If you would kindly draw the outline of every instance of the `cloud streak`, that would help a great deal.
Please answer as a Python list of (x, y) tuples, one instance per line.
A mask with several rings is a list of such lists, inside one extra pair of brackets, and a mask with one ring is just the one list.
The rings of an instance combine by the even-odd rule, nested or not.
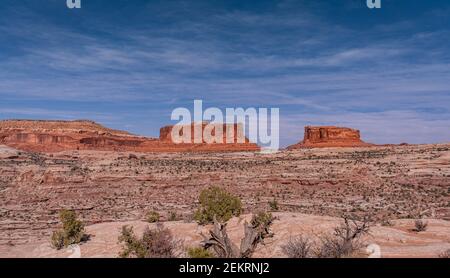
[[(117, 23), (104, 12), (95, 9), (95, 0), (86, 14), (75, 18), (79, 26), (58, 23), (62, 19), (43, 12), (30, 2), (0, 12), (0, 86), (0, 117), (37, 117), (48, 118), (66, 115), (71, 118), (92, 118), (124, 128), (132, 125), (135, 133), (155, 134), (159, 125), (167, 124), (171, 110), (179, 106), (191, 106), (194, 99), (203, 99), (206, 105), (224, 107), (280, 107), (282, 120), (281, 136), (285, 145), (299, 141), (304, 124), (336, 124), (359, 128), (375, 143), (399, 142), (404, 141), (425, 143), (449, 141), (449, 134), (440, 130), (450, 124), (450, 79), (449, 24), (442, 25), (438, 19), (450, 10), (441, 9), (435, 21), (427, 17), (434, 9), (425, 11), (415, 18), (397, 20), (397, 25), (383, 21), (368, 26), (364, 29), (357, 26), (367, 22), (347, 22), (339, 17), (324, 17), (323, 6), (306, 1), (304, 6), (284, 1), (273, 7), (260, 6), (259, 10), (216, 5), (200, 2), (191, 7), (186, 1), (173, 4), (136, 2), (123, 16), (130, 16), (126, 24), (120, 18)], [(362, 13), (354, 7), (341, 7), (348, 13)], [(428, 30), (422, 28), (424, 22), (435, 28)], [(388, 130), (401, 131), (402, 136)]]

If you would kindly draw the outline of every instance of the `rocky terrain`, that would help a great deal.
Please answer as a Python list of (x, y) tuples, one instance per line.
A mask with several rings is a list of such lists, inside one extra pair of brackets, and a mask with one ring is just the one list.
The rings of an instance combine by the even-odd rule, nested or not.
[[(231, 144), (220, 143), (208, 144), (201, 142), (198, 145), (191, 142), (180, 144), (174, 144), (169, 136), (173, 127), (171, 126), (162, 128), (160, 139), (143, 137), (130, 134), (126, 132), (110, 129), (91, 121), (82, 120), (76, 121), (45, 121), (23, 120), (5, 120), (0, 122), (0, 144), (16, 148), (21, 150), (48, 153), (75, 150), (127, 151), (144, 152), (205, 152), (218, 151), (222, 152), (233, 151), (256, 151), (260, 149), (258, 145), (250, 143), (245, 137), (242, 142), (238, 140), (238, 131), (242, 129), (236, 125), (229, 125), (223, 129), (228, 127), (235, 132), (229, 137), (233, 140)], [(185, 127), (188, 129), (193, 129), (195, 125)], [(201, 133), (205, 127), (203, 124)]]
[[(390, 258), (395, 257), (415, 257), (419, 258), (436, 257), (443, 252), (450, 249), (450, 221), (428, 219), (428, 230), (418, 233), (411, 230), (415, 222), (411, 220), (393, 220), (390, 226), (375, 225), (370, 229), (370, 233), (363, 238), (364, 246), (378, 245), (379, 249), (368, 250), (364, 249), (356, 256), (361, 258), (374, 257)], [(254, 255), (255, 258), (280, 257), (287, 257), (281, 249), (291, 238), (301, 235), (312, 240), (319, 235), (332, 233), (334, 227), (340, 225), (341, 219), (332, 217), (308, 215), (299, 213), (273, 213), (276, 218), (271, 230), (274, 234), (273, 238), (266, 239), (265, 244), (258, 247)], [(80, 245), (80, 254), (82, 258), (117, 258), (122, 246), (117, 241), (122, 225), (132, 226), (137, 233), (141, 234), (145, 227), (155, 228), (155, 224), (151, 224), (141, 221), (126, 221), (124, 222), (112, 222), (95, 224), (87, 227), (86, 232), (92, 236), (90, 240)], [(57, 251), (51, 247), (48, 239), (40, 239), (24, 245), (0, 245), (0, 257), (41, 258), (55, 257), (66, 258), (73, 255), (74, 250), (68, 249)], [(178, 247), (177, 253), (181, 257), (186, 256), (186, 248), (199, 246), (202, 239), (201, 234), (207, 234), (211, 226), (200, 226), (193, 222), (189, 223), (185, 221), (171, 221), (163, 223), (165, 227), (169, 228), (175, 239), (181, 241)], [(250, 215), (243, 215), (239, 217), (235, 217), (228, 222), (227, 229), (232, 241), (238, 244), (244, 233), (243, 223), (250, 220)]]
[(361, 147), (374, 146), (361, 140), (360, 131), (354, 129), (342, 127), (328, 126), (307, 126), (305, 128), (304, 137), (303, 141), (296, 144), (288, 147), (288, 149), (307, 148), (313, 148), (336, 147)]
[[(307, 214), (311, 217), (339, 217), (346, 212), (358, 216), (370, 215), (375, 223), (387, 226), (392, 221), (399, 223), (412, 220), (395, 220), (425, 218), (436, 219), (436, 233), (447, 237), (438, 236), (440, 241), (448, 241), (448, 222), (450, 218), (450, 144), (439, 145), (379, 146), (373, 147), (300, 149), (267, 154), (257, 152), (177, 153), (150, 153), (98, 151), (80, 150), (45, 154), (18, 150), (0, 146), (0, 255), (9, 256), (48, 240), (52, 230), (57, 226), (59, 209), (74, 209), (91, 228), (120, 226), (116, 222), (143, 220), (150, 209), (159, 212), (164, 219), (192, 221), (192, 214), (198, 204), (197, 199), (200, 191), (208, 186), (216, 185), (234, 193), (242, 199), (246, 214), (264, 209), (293, 213)], [(404, 233), (406, 228), (398, 228), (394, 226), (393, 234), (403, 232), (405, 242), (424, 243)], [(433, 233), (416, 235), (425, 242), (435, 242), (437, 236)], [(397, 249), (395, 242), (390, 256), (402, 255), (405, 249)], [(98, 253), (99, 257), (109, 255), (113, 253)], [(293, 226), (289, 229), (301, 229)]]

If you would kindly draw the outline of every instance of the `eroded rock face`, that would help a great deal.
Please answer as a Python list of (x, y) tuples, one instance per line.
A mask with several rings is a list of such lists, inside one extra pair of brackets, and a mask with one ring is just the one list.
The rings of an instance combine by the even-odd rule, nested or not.
[(49, 153), (70, 150), (90, 150), (113, 151), (156, 152), (179, 152), (202, 151), (254, 151), (259, 150), (258, 145), (249, 143), (247, 139), (245, 143), (225, 144), (208, 144), (204, 143), (194, 144), (174, 144), (171, 139), (170, 135), (171, 127), (162, 128), (160, 139), (141, 137), (122, 131), (110, 129), (91, 121), (43, 121), (21, 120), (7, 120), (5, 121), (0, 121), (0, 143), (20, 150)]
[(67, 150), (133, 150), (138, 151), (149, 139), (132, 135), (126, 132), (106, 128), (94, 122), (82, 120), (78, 121), (42, 121), (20, 120), (7, 120), (5, 121), (0, 121), (0, 143), (8, 146), (27, 151), (46, 152), (57, 152)]
[(360, 134), (359, 130), (344, 127), (326, 126), (305, 126), (304, 140), (292, 146), (288, 147), (288, 149), (304, 148), (327, 147), (356, 147), (371, 146), (372, 144), (367, 143), (361, 140)]
[(251, 143), (244, 135), (243, 125), (237, 124), (211, 124), (204, 122), (202, 123), (194, 123), (189, 126), (180, 126), (175, 130), (176, 126), (168, 126), (161, 128), (160, 133), (160, 140), (167, 142), (173, 142), (172, 132), (178, 132), (179, 137), (182, 137), (184, 132), (189, 132), (191, 136), (186, 136), (190, 142), (195, 142), (195, 136), (198, 136), (198, 140), (204, 143), (210, 142), (219, 143), (227, 143), (227, 142), (239, 144), (240, 143)]
[[(161, 128), (159, 141), (163, 144), (169, 144), (175, 151), (178, 149), (185, 149), (189, 151), (259, 151), (260, 147), (256, 144), (250, 142), (244, 135), (243, 126), (236, 124), (218, 124), (198, 123), (194, 123), (188, 126), (181, 126), (177, 127), (173, 126), (168, 126)], [(184, 132), (189, 132), (190, 129), (190, 136), (186, 133), (186, 141), (191, 143), (187, 143), (184, 141), (180, 142), (176, 139), (172, 138), (172, 131), (178, 132), (178, 140), (181, 140)], [(219, 136), (221, 132), (223, 136)], [(197, 137), (197, 141), (195, 141), (195, 137)], [(177, 128), (175, 131), (172, 129)]]

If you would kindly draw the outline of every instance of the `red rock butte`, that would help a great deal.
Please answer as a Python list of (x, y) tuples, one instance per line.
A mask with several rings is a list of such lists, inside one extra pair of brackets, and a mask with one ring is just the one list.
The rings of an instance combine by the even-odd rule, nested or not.
[(307, 148), (339, 147), (362, 147), (373, 146), (373, 144), (367, 143), (361, 140), (360, 131), (353, 129), (344, 127), (328, 126), (306, 126), (304, 134), (304, 140), (294, 145), (288, 147), (288, 149)]
[[(192, 143), (177, 144), (173, 143), (170, 136), (173, 126), (165, 127), (161, 129), (160, 139), (146, 137), (134, 135), (124, 131), (110, 129), (94, 122), (85, 120), (67, 121), (21, 120), (5, 120), (0, 122), (0, 144), (26, 151), (50, 153), (63, 151), (80, 150), (119, 151), (150, 152), (220, 152), (243, 151), (257, 151), (261, 149), (257, 144), (251, 143), (246, 138), (244, 143), (238, 143), (236, 138), (240, 125), (234, 125), (235, 137), (234, 143), (227, 144), (223, 143), (215, 143), (211, 144), (201, 143), (196, 144)], [(194, 124), (190, 126), (193, 128)], [(204, 129), (205, 125), (201, 128)]]
[[(229, 139), (230, 137), (233, 144), (239, 142), (238, 138), (241, 138), (241, 143), (250, 143), (249, 139), (245, 137), (242, 124), (231, 124), (213, 123), (203, 122), (201, 123), (192, 123), (190, 127), (190, 131), (191, 135), (190, 138), (190, 142), (194, 142), (194, 137), (196, 133), (196, 126), (199, 134), (202, 135), (204, 131), (207, 134), (211, 134), (211, 137), (216, 135), (218, 131), (219, 127), (223, 136), (218, 140), (221, 142), (227, 142), (227, 133), (230, 133)], [(173, 142), (172, 138), (172, 134), (174, 126), (167, 126), (160, 129), (160, 141), (165, 142)], [(185, 129), (189, 127), (185, 126), (179, 126), (183, 128), (183, 130), (178, 130), (181, 138)], [(203, 143), (206, 143), (205, 138), (199, 137)], [(210, 129), (207, 131), (208, 125)]]

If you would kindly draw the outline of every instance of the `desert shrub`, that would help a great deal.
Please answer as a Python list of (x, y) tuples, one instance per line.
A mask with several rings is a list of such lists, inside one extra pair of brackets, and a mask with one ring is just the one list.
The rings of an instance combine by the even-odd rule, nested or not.
[(82, 242), (85, 238), (84, 229), (84, 225), (81, 221), (77, 219), (75, 212), (70, 210), (62, 210), (59, 215), (60, 220), (62, 224), (62, 229), (53, 232), (51, 240), (52, 246), (58, 250), (64, 247), (68, 247), (69, 245), (76, 244)]
[(426, 231), (428, 224), (427, 222), (420, 219), (415, 221), (415, 229), (413, 229), (417, 232), (419, 232)]
[(56, 230), (58, 231), (53, 231), (53, 233), (51, 239), (51, 244), (55, 249), (59, 250), (63, 248), (64, 246), (64, 234), (62, 230)]
[(272, 214), (268, 212), (261, 211), (254, 215), (253, 215), (251, 220), (250, 223), (254, 228), (261, 227), (269, 227), (273, 221), (274, 219), (273, 215)]
[(290, 238), (288, 242), (284, 245), (281, 247), (284, 254), (290, 258), (307, 258), (311, 257), (312, 246), (312, 242), (307, 238), (302, 236), (299, 236), (294, 238)]
[(361, 239), (362, 236), (369, 233), (370, 226), (367, 218), (360, 222), (354, 221), (344, 217), (344, 222), (339, 226), (335, 228), (333, 234), (321, 236), (316, 240), (312, 241), (308, 238), (301, 236), (295, 238), (291, 238), (288, 243), (282, 246), (282, 252), (290, 258), (310, 258), (314, 257), (321, 258), (338, 258), (355, 256), (363, 246)]
[(187, 251), (189, 258), (214, 258), (215, 256), (210, 251), (205, 249), (201, 247), (192, 247), (187, 250)]
[(333, 235), (323, 236), (320, 238), (321, 244), (315, 251), (317, 257), (322, 258), (338, 258), (347, 257), (352, 255), (362, 247), (362, 244), (360, 240), (362, 236), (368, 233), (370, 228), (368, 220), (366, 218), (361, 224), (354, 220), (350, 220), (345, 217), (344, 219), (344, 223), (339, 226), (335, 228)]
[(178, 216), (176, 212), (174, 211), (170, 211), (168, 217), (168, 221), (176, 221), (178, 220)]
[(159, 222), (160, 218), (160, 214), (158, 212), (154, 211), (149, 211), (146, 216), (146, 218), (147, 222), (152, 223)]
[(81, 242), (84, 236), (84, 224), (79, 220), (78, 220), (75, 212), (70, 210), (64, 210), (60, 212), (60, 221), (62, 222), (63, 226), (64, 238), (65, 242), (65, 246)]
[(119, 238), (119, 243), (125, 244), (122, 250), (119, 254), (120, 257), (124, 258), (135, 257), (140, 258), (144, 258), (145, 256), (145, 249), (143, 244), (141, 240), (136, 237), (133, 230), (133, 227), (123, 226)]
[(316, 246), (314, 251), (317, 258), (340, 258), (349, 255), (352, 251), (352, 247), (344, 244), (344, 242), (339, 238), (332, 235), (320, 236), (320, 245)]
[(196, 212), (194, 218), (201, 224), (212, 223), (214, 219), (214, 215), (218, 221), (224, 222), (228, 221), (231, 217), (240, 215), (242, 208), (241, 202), (239, 198), (224, 190), (218, 187), (211, 187), (202, 191), (199, 197), (200, 207)]
[(277, 211), (279, 210), (279, 206), (277, 201), (275, 198), (273, 201), (269, 201), (269, 206), (272, 211)]
[(158, 223), (156, 229), (152, 229), (146, 228), (141, 238), (139, 238), (135, 235), (132, 227), (123, 226), (118, 242), (123, 244), (123, 249), (118, 255), (123, 258), (175, 258), (175, 250), (178, 242), (174, 240), (170, 231), (161, 224)]

